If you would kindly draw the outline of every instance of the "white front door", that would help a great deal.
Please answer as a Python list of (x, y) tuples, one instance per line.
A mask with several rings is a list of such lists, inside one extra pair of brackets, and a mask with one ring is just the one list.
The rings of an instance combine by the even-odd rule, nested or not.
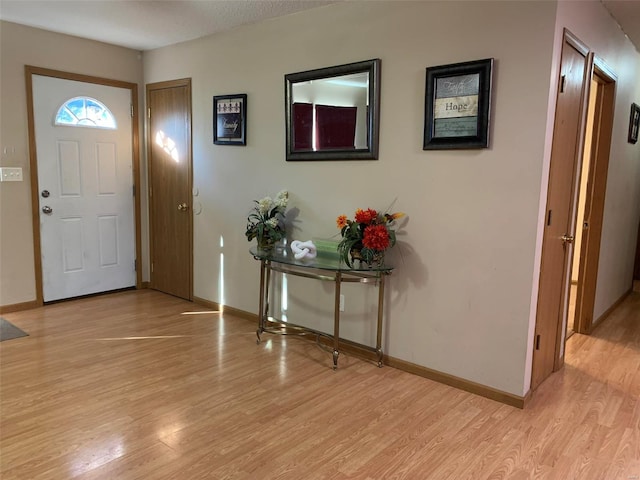
[[(136, 280), (135, 263), (135, 241), (132, 154), (131, 92), (126, 89), (37, 75), (33, 75), (34, 117), (37, 159), (43, 294), (45, 302), (134, 286)], [(96, 109), (76, 110), (70, 117), (89, 117), (72, 126), (55, 124), (57, 110), (68, 101), (77, 97), (89, 97), (97, 100), (109, 110), (115, 119), (115, 129), (95, 127), (90, 117), (96, 114)]]

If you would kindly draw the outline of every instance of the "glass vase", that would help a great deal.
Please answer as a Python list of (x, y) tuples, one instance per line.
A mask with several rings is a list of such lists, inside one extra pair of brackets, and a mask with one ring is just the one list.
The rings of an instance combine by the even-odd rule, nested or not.
[(275, 246), (275, 241), (268, 237), (258, 237), (256, 238), (258, 247), (259, 250), (269, 252), (273, 250)]
[(382, 266), (384, 263), (384, 251), (374, 251), (373, 256), (366, 256), (362, 254), (362, 245), (355, 245), (350, 249), (351, 264), (353, 265), (356, 260), (362, 263), (362, 262), (366, 263), (369, 267), (378, 266)]

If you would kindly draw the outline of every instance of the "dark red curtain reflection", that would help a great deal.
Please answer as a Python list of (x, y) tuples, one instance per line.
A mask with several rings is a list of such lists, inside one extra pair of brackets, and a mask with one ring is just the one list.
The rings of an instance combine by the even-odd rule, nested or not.
[(355, 134), (357, 107), (343, 107), (320, 105), (316, 105), (316, 141), (318, 150), (327, 149), (351, 149), (355, 148)]
[(312, 150), (313, 148), (312, 142), (313, 126), (313, 105), (308, 103), (293, 103), (293, 138), (294, 150)]

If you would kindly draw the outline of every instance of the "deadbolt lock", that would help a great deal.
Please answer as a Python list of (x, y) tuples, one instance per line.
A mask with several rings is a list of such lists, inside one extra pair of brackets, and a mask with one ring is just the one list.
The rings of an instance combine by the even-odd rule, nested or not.
[(188, 203), (179, 203), (177, 207), (178, 211), (187, 211), (189, 208), (187, 204)]

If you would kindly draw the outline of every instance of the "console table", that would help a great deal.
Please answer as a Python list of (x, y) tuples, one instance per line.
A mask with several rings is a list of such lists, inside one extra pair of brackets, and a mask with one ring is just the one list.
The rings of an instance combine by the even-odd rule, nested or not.
[[(333, 370), (337, 368), (341, 340), (339, 335), (340, 331), (340, 307), (341, 285), (345, 282), (354, 282), (374, 285), (378, 287), (377, 324), (377, 335), (375, 348), (366, 345), (356, 344), (361, 349), (376, 352), (378, 366), (382, 368), (382, 333), (385, 277), (392, 273), (393, 267), (386, 265), (370, 267), (364, 263), (356, 261), (352, 269), (339, 259), (338, 255), (319, 252), (315, 259), (296, 259), (289, 248), (279, 248), (269, 251), (263, 251), (254, 246), (249, 250), (254, 258), (260, 261), (260, 290), (257, 337), (257, 343), (260, 344), (262, 332), (283, 334), (316, 335), (317, 342), (321, 336), (329, 339), (333, 350)], [(331, 334), (269, 317), (269, 292), (272, 272), (278, 272), (290, 275), (334, 282), (335, 286), (334, 305), (334, 328)]]

